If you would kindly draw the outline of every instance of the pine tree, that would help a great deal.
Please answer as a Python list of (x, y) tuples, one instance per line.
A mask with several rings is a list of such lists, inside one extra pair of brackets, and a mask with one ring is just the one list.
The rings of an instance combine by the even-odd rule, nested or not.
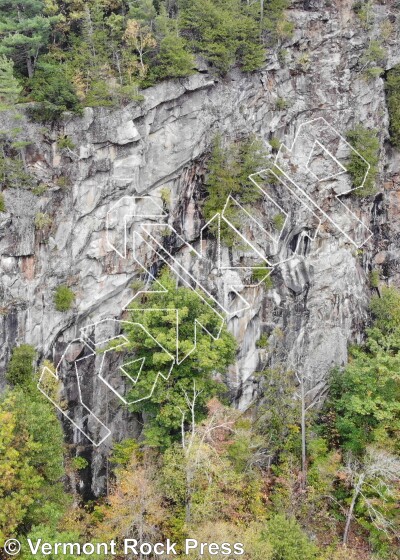
[(0, 0), (0, 37), (1, 41), (0, 50), (0, 54), (4, 54), (12, 57), (15, 62), (27, 71), (28, 77), (32, 78), (40, 50), (48, 41), (52, 24), (59, 20), (59, 16), (47, 16), (45, 13), (45, 2), (38, 0), (26, 0), (22, 1), (14, 0)]
[(13, 61), (9, 59), (2, 55), (0, 58), (0, 103), (7, 105), (11, 105), (16, 102), (20, 93), (22, 89), (18, 81), (13, 74)]
[[(129, 341), (130, 349), (135, 356), (136, 362), (127, 367), (132, 379), (137, 373), (137, 363), (140, 358), (144, 359), (140, 376), (136, 384), (132, 386), (129, 396), (131, 411), (145, 413), (148, 420), (145, 432), (148, 443), (155, 447), (166, 447), (181, 435), (181, 410), (186, 407), (184, 393), (192, 390), (194, 380), (201, 395), (197, 402), (196, 417), (201, 417), (205, 412), (205, 403), (223, 387), (213, 379), (213, 374), (225, 371), (234, 358), (236, 347), (234, 338), (221, 323), (221, 317), (192, 289), (185, 287), (176, 287), (176, 282), (166, 269), (160, 275), (159, 281), (168, 292), (148, 294), (146, 302), (134, 300), (130, 308), (133, 324), (127, 324), (125, 334)], [(199, 321), (209, 332), (220, 336), (215, 340), (197, 325), (197, 335), (195, 340), (195, 321)], [(171, 372), (171, 357), (179, 351), (179, 364), (175, 364)], [(138, 313), (146, 330), (138, 329), (135, 323)], [(177, 349), (177, 319), (176, 310), (181, 310), (179, 316), (179, 343)], [(162, 346), (169, 352), (162, 351), (156, 341), (162, 341)], [(167, 383), (161, 378), (160, 373), (166, 378), (170, 376)]]
[(177, 21), (168, 17), (165, 7), (161, 5), (160, 14), (156, 19), (156, 34), (160, 36), (159, 42), (160, 46), (157, 60), (159, 65), (155, 72), (158, 78), (170, 78), (187, 76), (193, 73), (194, 63), (193, 55), (189, 51), (185, 39), (179, 34)]

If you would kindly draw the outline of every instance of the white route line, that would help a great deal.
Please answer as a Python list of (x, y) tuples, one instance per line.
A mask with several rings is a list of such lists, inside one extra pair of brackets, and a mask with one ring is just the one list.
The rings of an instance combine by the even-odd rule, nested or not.
[[(275, 236), (230, 194), (227, 198), (223, 210), (208, 221), (200, 230), (200, 251), (187, 242), (171, 225), (163, 223), (143, 223), (142, 219), (165, 219), (167, 215), (157, 200), (148, 196), (123, 196), (111, 207), (106, 216), (106, 233), (108, 246), (123, 259), (127, 259), (128, 241), (128, 230), (132, 221), (137, 222), (141, 233), (134, 231), (131, 239), (133, 252), (132, 259), (152, 283), (148, 289), (140, 289), (122, 310), (129, 310), (131, 314), (156, 311), (175, 312), (176, 328), (176, 346), (174, 355), (157, 340), (141, 322), (121, 320), (112, 318), (101, 320), (81, 328), (81, 337), (68, 345), (57, 365), (55, 374), (45, 366), (38, 382), (38, 388), (71, 423), (96, 447), (102, 444), (112, 432), (83, 402), (78, 365), (84, 361), (99, 355), (99, 348), (105, 346), (97, 376), (125, 405), (138, 403), (151, 397), (160, 378), (168, 380), (175, 366), (180, 364), (194, 352), (197, 346), (198, 327), (215, 340), (220, 336), (226, 316), (249, 309), (251, 305), (235, 288), (231, 281), (227, 287), (228, 291), (232, 291), (245, 306), (232, 312), (210, 292), (193, 273), (189, 272), (152, 232), (158, 229), (168, 230), (200, 261), (208, 263), (203, 247), (205, 232), (217, 219), (217, 269), (243, 271), (266, 270), (266, 274), (259, 282), (250, 284), (242, 283), (235, 286), (243, 288), (259, 286), (276, 267), (294, 258), (298, 246), (289, 258), (273, 263), (230, 221), (226, 211), (231, 203), (238, 208), (273, 242), (273, 255), (277, 254), (282, 237), (289, 218), (288, 214), (255, 179), (271, 173), (318, 222), (314, 235), (306, 234), (311, 240), (315, 239), (322, 223), (317, 211), (340, 231), (348, 241), (357, 247), (362, 245), (372, 236), (372, 232), (339, 197), (363, 187), (371, 166), (362, 155), (349, 144), (322, 116), (300, 124), (290, 149), (282, 142), (272, 166), (248, 176), (254, 186), (285, 218), (282, 228)], [(362, 225), (370, 234), (359, 246), (314, 200), (300, 185), (295, 182), (280, 164), (280, 160), (287, 154), (294, 159), (303, 132), (306, 136), (300, 146), (310, 150), (304, 168), (317, 182), (329, 181), (347, 172), (346, 167), (317, 139), (306, 128), (316, 124), (323, 125), (322, 132), (314, 125), (316, 133), (321, 134), (327, 129), (359, 157), (366, 165), (366, 172), (361, 185), (334, 196), (358, 224)], [(98, 342), (90, 341), (91, 332), (106, 322), (114, 322), (120, 328), (128, 324), (142, 329), (172, 361), (167, 373), (157, 372), (149, 394), (135, 400), (128, 400), (113, 387), (107, 378), (105, 362), (108, 353), (130, 345), (126, 336), (119, 334)], [(194, 346), (183, 357), (179, 357), (179, 308), (148, 308), (140, 311), (130, 307), (131, 303), (143, 294), (167, 293), (167, 288), (137, 259), (136, 248), (143, 244), (150, 248), (157, 260), (164, 262), (183, 283), (193, 289), (193, 285), (200, 289), (195, 292), (210, 308), (219, 320), (219, 330), (215, 336), (197, 317), (194, 321)], [(94, 439), (63, 410), (45, 390), (44, 376), (50, 374), (56, 381), (61, 381), (59, 374), (69, 349), (73, 343), (78, 343), (89, 349), (91, 353), (74, 361), (80, 405), (85, 408), (90, 416), (106, 434), (98, 440)], [(221, 248), (221, 219), (267, 266), (223, 266)], [(310, 168), (316, 145), (321, 148), (342, 171), (319, 178)], [(124, 363), (117, 368), (136, 386), (143, 373), (146, 358), (137, 358)], [(123, 230), (123, 249), (118, 248), (109, 234), (113, 231), (118, 236), (122, 221)], [(136, 377), (132, 377), (126, 368), (136, 363), (140, 364)], [(210, 304), (210, 300), (219, 307), (223, 315)], [(122, 341), (115, 346), (111, 346), (113, 341)], [(313, 140), (311, 148), (306, 146)]]

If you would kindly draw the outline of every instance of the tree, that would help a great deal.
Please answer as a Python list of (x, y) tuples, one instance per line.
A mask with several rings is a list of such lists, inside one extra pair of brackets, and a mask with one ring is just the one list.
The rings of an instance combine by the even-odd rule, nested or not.
[(264, 50), (259, 38), (259, 27), (257, 23), (258, 14), (253, 13), (252, 9), (237, 0), (182, 0), (179, 24), (183, 35), (189, 39), (189, 43), (194, 51), (200, 53), (214, 66), (218, 73), (224, 75), (238, 62), (245, 71), (255, 70), (262, 65), (264, 58)]
[(394, 451), (398, 450), (400, 445), (400, 292), (393, 288), (383, 288), (381, 296), (372, 298), (371, 309), (375, 319), (373, 327), (367, 330), (368, 337), (365, 346), (351, 348), (349, 364), (343, 372), (335, 371), (332, 376), (330, 384), (330, 395), (326, 409), (333, 414), (333, 428), (337, 433), (341, 445), (347, 450), (361, 456), (369, 444), (379, 443)]
[(303, 374), (299, 375), (296, 371), (296, 377), (299, 383), (300, 389), (298, 396), (301, 404), (301, 418), (300, 422), (301, 430), (301, 447), (302, 449), (301, 456), (302, 473), (301, 486), (304, 491), (307, 485), (307, 415), (308, 411), (315, 407), (321, 400), (321, 395), (314, 395), (313, 387), (307, 390), (307, 383), (309, 386), (311, 379)]
[(273, 551), (271, 560), (308, 560), (317, 559), (318, 555), (318, 550), (315, 544), (310, 541), (299, 525), (295, 518), (291, 517), (288, 518), (281, 514), (275, 514), (269, 521), (265, 528), (265, 537), (271, 545)]
[(298, 425), (299, 415), (299, 407), (293, 396), (296, 390), (293, 373), (284, 371), (281, 366), (273, 369), (268, 369), (263, 373), (261, 387), (260, 401), (257, 406), (254, 422), (255, 432), (261, 436), (263, 442), (259, 454), (258, 461), (261, 466), (269, 469), (284, 449), (291, 449), (299, 446), (293, 442), (293, 437), (298, 440), (298, 429), (293, 433), (294, 426)]
[(35, 371), (34, 364), (37, 354), (35, 348), (27, 344), (23, 344), (14, 348), (11, 359), (8, 366), (6, 374), (6, 380), (15, 386), (26, 386), (32, 384), (34, 373)]
[(0, 402), (0, 449), (2, 458), (0, 462), (0, 497), (2, 505), (0, 512), (0, 540), (15, 535), (20, 527), (27, 529), (42, 522), (44, 518), (51, 520), (51, 524), (56, 524), (64, 510), (66, 499), (60, 481), (63, 474), (63, 440), (61, 427), (57, 421), (52, 405), (32, 385), (23, 389), (19, 388), (7, 393)]
[[(365, 458), (362, 462), (350, 455), (344, 472), (347, 476), (352, 489), (352, 496), (346, 519), (345, 527), (343, 537), (343, 544), (347, 545), (351, 523), (353, 518), (357, 501), (361, 499), (373, 523), (378, 529), (387, 532), (394, 529), (390, 520), (385, 514), (385, 509), (383, 509), (377, 504), (377, 500), (369, 497), (366, 491), (368, 489), (371, 495), (371, 488), (375, 495), (387, 502), (388, 498), (393, 498), (395, 505), (398, 494), (395, 490), (395, 485), (399, 483), (400, 479), (400, 459), (383, 450), (370, 447), (367, 451)], [(398, 527), (393, 530), (397, 532)]]
[(144, 61), (145, 55), (154, 49), (157, 44), (156, 40), (150, 28), (145, 24), (140, 21), (132, 19), (128, 21), (126, 29), (124, 34), (124, 38), (128, 46), (134, 49), (139, 57), (139, 62), (140, 66), (139, 73), (140, 77), (144, 78), (146, 76), (148, 68)]
[(54, 294), (54, 304), (57, 311), (64, 312), (68, 311), (71, 307), (75, 299), (75, 295), (73, 291), (69, 287), (65, 285), (61, 285), (57, 287), (57, 288)]
[(170, 502), (174, 515), (174, 527), (197, 528), (203, 524), (235, 521), (239, 524), (247, 523), (256, 516), (264, 513), (261, 496), (261, 479), (259, 471), (253, 467), (248, 459), (248, 449), (243, 453), (243, 435), (250, 441), (254, 436), (247, 425), (245, 435), (239, 413), (223, 405), (215, 398), (208, 403), (208, 416), (198, 424), (193, 418), (192, 411), (199, 395), (194, 385), (192, 392), (187, 394), (190, 420), (190, 427), (186, 434), (182, 431), (182, 440), (180, 445), (176, 444), (166, 450), (163, 459), (162, 484), (166, 499)]
[[(212, 146), (205, 183), (207, 189), (207, 193), (203, 209), (205, 218), (209, 220), (214, 217), (217, 212), (221, 213), (223, 209), (224, 215), (229, 217), (231, 223), (240, 227), (240, 223), (237, 209), (232, 205), (228, 208), (224, 208), (228, 197), (232, 196), (245, 208), (260, 200), (262, 195), (249, 178), (249, 176), (266, 167), (267, 161), (265, 148), (261, 141), (252, 135), (245, 139), (235, 142), (225, 143), (219, 134), (215, 136)], [(222, 222), (220, 226), (221, 238), (226, 245), (233, 246), (241, 243), (231, 228)]]
[(31, 114), (34, 119), (40, 122), (55, 121), (61, 117), (63, 112), (70, 111), (78, 114), (82, 114), (82, 108), (73, 85), (66, 75), (62, 66), (42, 61), (39, 65), (34, 77), (30, 82), (31, 94), (32, 99), (39, 103), (35, 107), (31, 109)]
[(19, 83), (17, 79), (13, 76), (13, 61), (2, 55), (0, 58), (0, 103), (6, 105), (13, 105), (17, 100), (22, 90), (22, 88)]
[(160, 537), (162, 527), (167, 515), (162, 502), (162, 495), (157, 487), (156, 476), (156, 466), (144, 458), (140, 460), (134, 451), (128, 464), (116, 469), (115, 473), (116, 479), (105, 505), (97, 508), (96, 514), (101, 520), (96, 529), (96, 534), (101, 540), (115, 538), (136, 538), (139, 542), (154, 541)]
[[(379, 155), (380, 144), (377, 130), (370, 130), (359, 124), (353, 129), (348, 131), (346, 136), (348, 141), (351, 145), (358, 153), (352, 150), (350, 154), (350, 158), (347, 166), (347, 170), (351, 178), (353, 188), (362, 187), (353, 192), (358, 196), (368, 196), (376, 193), (376, 178), (378, 173)], [(370, 166), (369, 171), (366, 161)], [(365, 176), (368, 169), (368, 174), (365, 178)]]
[(187, 76), (193, 73), (194, 63), (193, 55), (189, 52), (187, 44), (185, 40), (179, 33), (178, 22), (168, 17), (165, 6), (161, 6), (160, 13), (155, 20), (156, 36), (158, 38), (159, 50), (157, 57), (158, 66), (153, 70), (159, 79), (170, 78)]
[[(134, 403), (130, 405), (131, 410), (144, 413), (148, 421), (145, 431), (148, 443), (155, 446), (166, 447), (181, 436), (181, 410), (186, 408), (185, 391), (189, 393), (193, 387), (193, 381), (196, 380), (196, 390), (201, 392), (197, 401), (196, 421), (206, 413), (205, 404), (224, 386), (214, 380), (213, 376), (223, 374), (234, 358), (236, 347), (235, 339), (228, 333), (221, 317), (207, 300), (190, 288), (179, 286), (167, 270), (163, 270), (157, 280), (167, 291), (147, 293), (140, 299), (136, 297), (130, 307), (131, 320), (134, 324), (127, 324), (124, 330), (129, 342), (129, 350), (136, 360), (125, 368), (133, 379), (138, 376), (138, 363), (143, 362), (138, 380), (132, 387), (128, 399)], [(137, 326), (139, 320), (145, 329)]]
[(1, 14), (0, 23), (0, 39), (1, 37), (0, 54), (10, 55), (16, 63), (25, 65), (29, 79), (32, 78), (40, 51), (47, 43), (49, 38), (51, 27), (59, 19), (58, 16), (49, 16), (45, 14), (45, 2), (38, 0), (26, 0), (22, 1), (14, 0), (0, 0), (0, 10)]

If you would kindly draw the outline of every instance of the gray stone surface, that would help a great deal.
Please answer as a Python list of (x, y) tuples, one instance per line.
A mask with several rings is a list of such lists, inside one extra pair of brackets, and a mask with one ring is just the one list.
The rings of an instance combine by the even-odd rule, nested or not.
[[(375, 233), (361, 252), (336, 231), (322, 228), (314, 241), (306, 243), (301, 223), (306, 214), (297, 214), (297, 203), (282, 193), (280, 203), (292, 214), (280, 248), (281, 257), (292, 257), (293, 245), (301, 238), (299, 254), (273, 273), (274, 287), (266, 293), (262, 286), (251, 291), (252, 309), (232, 316), (228, 324), (240, 344), (237, 364), (231, 370), (228, 382), (237, 405), (243, 410), (251, 404), (257, 388), (254, 371), (281, 364), (308, 377), (313, 387), (322, 392), (331, 367), (346, 363), (348, 341), (361, 341), (371, 292), (367, 279), (370, 265), (380, 269), (386, 282), (400, 285), (399, 238), (400, 195), (399, 154), (387, 148), (388, 122), (383, 79), (364, 80), (360, 59), (370, 39), (360, 26), (349, 1), (322, 5), (319, 1), (310, 3), (306, 12), (298, 2), (290, 12), (297, 28), (291, 41), (280, 46), (288, 51), (286, 62), (280, 63), (276, 52), (270, 54), (262, 71), (245, 75), (235, 70), (222, 80), (205, 73), (162, 83), (143, 92), (145, 100), (120, 109), (101, 108), (86, 109), (83, 118), (70, 117), (44, 138), (39, 126), (23, 120), (27, 136), (34, 141), (27, 154), (27, 165), (50, 187), (40, 198), (25, 190), (6, 190), (7, 214), (0, 214), (0, 364), (3, 372), (14, 344), (26, 342), (38, 348), (41, 358), (59, 359), (68, 342), (79, 336), (80, 327), (110, 317), (119, 318), (123, 307), (133, 295), (129, 286), (139, 269), (131, 259), (122, 259), (106, 244), (106, 214), (123, 195), (153, 195), (162, 205), (161, 188), (169, 188), (171, 196), (166, 222), (175, 226), (188, 241), (197, 241), (202, 224), (198, 178), (204, 173), (204, 157), (217, 131), (232, 140), (254, 132), (266, 141), (274, 135), (289, 145), (299, 125), (309, 119), (324, 116), (342, 135), (357, 123), (378, 129), (382, 149), (379, 183), (380, 196), (354, 202), (352, 208)], [(68, 284), (77, 295), (72, 311), (63, 314), (54, 310), (53, 293), (58, 284)], [(104, 450), (93, 451), (92, 488), (97, 495), (104, 489)], [(112, 430), (117, 440), (134, 431), (135, 419), (121, 411), (114, 411)], [(391, 10), (391, 2), (374, 7), (376, 18), (372, 34), (378, 36), (381, 24)], [(46, 233), (34, 229), (35, 213), (48, 212), (54, 223)], [(220, 291), (231, 279), (229, 273), (215, 280), (210, 269), (203, 279), (205, 285)], [(60, 152), (56, 145), (57, 134), (69, 135), (76, 148)], [(393, 40), (388, 42), (388, 68), (400, 62), (400, 53)], [(255, 343), (263, 332), (270, 335), (268, 350), (259, 349)], [(109, 414), (104, 399), (93, 399), (99, 416)], [(222, 258), (235, 263), (242, 255), (224, 250)], [(87, 446), (86, 440), (77, 432), (69, 435), (76, 444)], [(150, 265), (151, 252), (141, 247), (139, 257)], [(190, 259), (184, 248), (174, 247), (178, 259)], [(288, 109), (275, 109), (278, 97), (287, 100)], [(56, 177), (67, 176), (69, 185), (60, 187)], [(7, 115), (0, 112), (1, 128), (7, 126)]]

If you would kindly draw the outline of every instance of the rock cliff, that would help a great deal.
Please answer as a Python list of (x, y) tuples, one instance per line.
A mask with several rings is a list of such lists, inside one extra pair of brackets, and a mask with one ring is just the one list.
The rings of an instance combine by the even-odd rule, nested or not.
[[(105, 319), (120, 319), (124, 307), (133, 296), (131, 284), (141, 271), (136, 262), (113, 251), (107, 240), (107, 214), (123, 196), (150, 197), (167, 215), (161, 221), (172, 226), (189, 243), (197, 243), (204, 223), (201, 211), (206, 157), (216, 132), (232, 140), (254, 133), (266, 142), (274, 136), (290, 147), (301, 124), (322, 117), (342, 135), (360, 121), (365, 127), (378, 129), (381, 149), (378, 195), (363, 199), (347, 195), (346, 203), (374, 234), (359, 250), (339, 229), (322, 225), (313, 237), (295, 198), (282, 189), (277, 195), (289, 218), (283, 230), (279, 247), (279, 264), (272, 273), (273, 287), (267, 290), (261, 285), (251, 291), (251, 308), (229, 316), (228, 326), (237, 338), (240, 348), (237, 363), (227, 380), (236, 406), (245, 409), (254, 400), (259, 386), (254, 371), (280, 364), (308, 378), (315, 393), (324, 392), (326, 377), (333, 366), (346, 363), (348, 342), (362, 341), (371, 289), (367, 278), (371, 269), (379, 269), (384, 281), (399, 285), (399, 155), (389, 145), (384, 78), (364, 79), (361, 59), (372, 38), (379, 36), (383, 21), (391, 21), (398, 30), (400, 17), (392, 1), (374, 6), (374, 25), (366, 32), (355, 14), (350, 0), (294, 2), (289, 14), (295, 25), (294, 37), (271, 53), (261, 71), (247, 75), (234, 70), (222, 80), (205, 67), (189, 78), (161, 83), (142, 92), (145, 99), (122, 108), (86, 108), (83, 117), (66, 116), (61, 124), (45, 129), (23, 117), (24, 138), (31, 142), (26, 151), (26, 166), (50, 187), (40, 196), (19, 188), (4, 191), (7, 213), (0, 215), (0, 317), (0, 370), (4, 370), (14, 344), (26, 342), (39, 349), (40, 356), (58, 362), (70, 341), (80, 338), (80, 329)], [(85, 390), (95, 414), (104, 419), (110, 415), (110, 427), (116, 440), (140, 430), (136, 420), (94, 381), (91, 368), (86, 369)], [(83, 435), (65, 424), (70, 441), (79, 445), (92, 460), (91, 486), (95, 495), (103, 492), (107, 443), (94, 451)], [(59, 284), (68, 284), (76, 294), (75, 306), (67, 313), (55, 312), (52, 293)], [(229, 271), (221, 272), (216, 282), (203, 270), (202, 284), (214, 292), (232, 281)], [(387, 70), (400, 62), (395, 33), (387, 42)], [(247, 251), (222, 248), (223, 258), (232, 265), (240, 263)], [(169, 247), (177, 259), (189, 259), (186, 247), (174, 239)], [(44, 211), (52, 217), (51, 227), (35, 228), (35, 215)], [(139, 248), (141, 262), (150, 268), (153, 264), (151, 250)], [(82, 355), (83, 347), (78, 342), (68, 350), (67, 361)], [(57, 137), (68, 136), (75, 147), (57, 149)], [(12, 126), (12, 114), (0, 113), (2, 129)], [(258, 348), (257, 341), (263, 333), (269, 336), (268, 348)], [(342, 215), (342, 228), (352, 230), (353, 222)], [(122, 206), (115, 223), (124, 221), (126, 213)], [(72, 388), (68, 398), (78, 399)], [(96, 342), (96, 328), (89, 334)]]

